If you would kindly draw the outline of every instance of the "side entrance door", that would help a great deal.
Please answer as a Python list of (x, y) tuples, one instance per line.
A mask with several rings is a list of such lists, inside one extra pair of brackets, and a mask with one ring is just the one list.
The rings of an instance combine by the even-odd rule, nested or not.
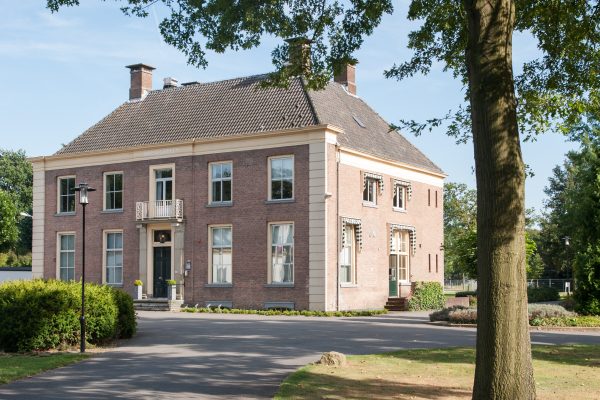
[(167, 298), (167, 288), (168, 282), (171, 278), (171, 247), (154, 247), (154, 280), (153, 297), (158, 298)]
[(398, 283), (396, 271), (397, 271), (397, 255), (393, 254), (390, 255), (389, 276), (389, 296), (392, 297), (398, 296)]

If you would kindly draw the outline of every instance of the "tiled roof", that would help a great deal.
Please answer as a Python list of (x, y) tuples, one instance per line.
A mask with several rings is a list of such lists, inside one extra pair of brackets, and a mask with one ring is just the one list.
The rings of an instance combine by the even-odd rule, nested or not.
[[(337, 135), (339, 143), (350, 148), (437, 172), (443, 172), (398, 132), (388, 132), (389, 124), (358, 97), (349, 95), (341, 85), (331, 82), (324, 91), (305, 91), (300, 78), (292, 79), (289, 90), (281, 89), (260, 90), (257, 86), (268, 74), (155, 91), (150, 92), (143, 100), (126, 102), (55, 154), (70, 154), (184, 140), (287, 129), (322, 124), (330, 124), (344, 129), (346, 133)], [(360, 119), (367, 128), (360, 127), (353, 117)]]

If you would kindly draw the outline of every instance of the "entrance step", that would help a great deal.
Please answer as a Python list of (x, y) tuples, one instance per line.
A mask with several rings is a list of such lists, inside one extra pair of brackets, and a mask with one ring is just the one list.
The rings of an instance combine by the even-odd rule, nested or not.
[(183, 304), (183, 300), (169, 300), (165, 298), (153, 298), (151, 299), (134, 300), (134, 309), (141, 311), (169, 311), (182, 309), (181, 308)]
[(384, 307), (386, 309), (389, 311), (404, 311), (408, 310), (408, 306), (409, 298), (403, 297), (390, 297)]

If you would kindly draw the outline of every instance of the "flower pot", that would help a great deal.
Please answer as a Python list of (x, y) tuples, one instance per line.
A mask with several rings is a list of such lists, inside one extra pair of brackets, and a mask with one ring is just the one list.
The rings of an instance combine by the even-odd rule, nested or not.
[(176, 300), (176, 286), (174, 285), (169, 285), (168, 288), (168, 299), (171, 300)]
[(134, 286), (134, 300), (141, 300), (142, 298), (142, 290), (143, 286), (136, 286), (138, 285)]

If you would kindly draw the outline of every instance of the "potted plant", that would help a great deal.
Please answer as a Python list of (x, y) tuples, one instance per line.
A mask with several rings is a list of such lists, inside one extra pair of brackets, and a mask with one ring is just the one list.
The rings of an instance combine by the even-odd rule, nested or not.
[(138, 280), (134, 281), (134, 300), (141, 300), (142, 298), (142, 292), (143, 284), (141, 280)]
[(169, 280), (168, 283), (168, 299), (171, 300), (176, 300), (176, 282), (173, 280)]

